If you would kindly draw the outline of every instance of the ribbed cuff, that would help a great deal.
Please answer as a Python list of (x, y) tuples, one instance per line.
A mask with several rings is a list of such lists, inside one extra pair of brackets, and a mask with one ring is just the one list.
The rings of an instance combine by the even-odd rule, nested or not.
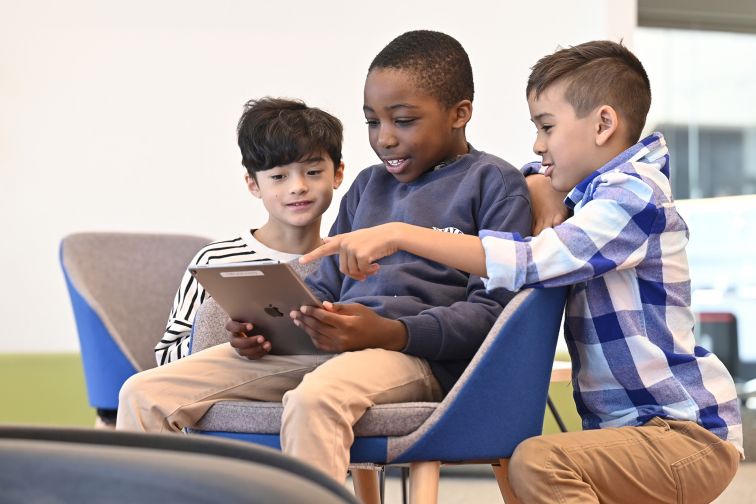
[(417, 315), (398, 319), (406, 326), (407, 330), (408, 342), (403, 352), (404, 353), (432, 360), (436, 360), (440, 347), (439, 340), (441, 337), (441, 327), (437, 320), (432, 315)]

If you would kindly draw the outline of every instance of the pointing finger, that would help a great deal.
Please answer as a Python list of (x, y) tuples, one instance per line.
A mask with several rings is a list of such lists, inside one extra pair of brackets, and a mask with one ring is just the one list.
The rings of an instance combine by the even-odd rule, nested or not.
[(299, 263), (303, 264), (307, 264), (320, 258), (338, 253), (340, 248), (340, 240), (337, 235), (330, 238), (327, 242), (310, 252), (299, 258)]

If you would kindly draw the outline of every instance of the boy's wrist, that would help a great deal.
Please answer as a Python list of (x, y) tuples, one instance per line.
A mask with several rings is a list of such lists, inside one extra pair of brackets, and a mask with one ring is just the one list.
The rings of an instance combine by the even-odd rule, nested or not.
[(394, 351), (401, 352), (406, 348), (408, 340), (408, 332), (406, 326), (400, 320), (390, 320), (388, 325), (392, 328), (387, 333), (388, 337), (386, 343), (385, 349)]
[(405, 240), (408, 224), (400, 222), (395, 222), (388, 224), (389, 228), (388, 239), (389, 243), (393, 248), (401, 250), (406, 244), (406, 240)]

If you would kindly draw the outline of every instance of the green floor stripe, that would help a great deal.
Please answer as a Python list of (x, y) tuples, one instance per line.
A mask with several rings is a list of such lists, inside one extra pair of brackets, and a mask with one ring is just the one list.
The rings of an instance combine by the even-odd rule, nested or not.
[(84, 377), (79, 354), (0, 354), (0, 423), (11, 424), (29, 424), (59, 426), (92, 426), (95, 418), (94, 410), (87, 403)]

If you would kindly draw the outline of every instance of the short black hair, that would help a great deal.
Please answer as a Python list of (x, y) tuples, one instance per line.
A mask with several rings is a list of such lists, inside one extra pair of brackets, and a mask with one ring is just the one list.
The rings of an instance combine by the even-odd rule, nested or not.
[(474, 88), (472, 70), (468, 55), (460, 43), (452, 37), (440, 32), (425, 30), (408, 31), (397, 37), (381, 50), (371, 63), (368, 73), (375, 69), (395, 69), (410, 72), (418, 86), (437, 99), (446, 107), (450, 107), (463, 100), (473, 100)]
[(554, 53), (543, 57), (532, 67), (526, 90), (526, 97), (530, 98), (531, 94), (536, 98), (554, 83), (563, 81), (568, 82), (564, 97), (572, 106), (578, 117), (583, 117), (600, 105), (610, 105), (627, 121), (629, 139), (633, 144), (638, 141), (643, 130), (651, 102), (651, 92), (649, 78), (642, 64), (636, 56), (621, 43), (605, 40), (597, 40), (558, 50)]
[(328, 113), (313, 107), (309, 107), (301, 100), (266, 97), (260, 99), (247, 101), (237, 127), (238, 143), (242, 156), (242, 164), (253, 178), (256, 172), (265, 170), (299, 161), (312, 154), (325, 152), (332, 160), (336, 169), (342, 160), (343, 127), (340, 120)]

